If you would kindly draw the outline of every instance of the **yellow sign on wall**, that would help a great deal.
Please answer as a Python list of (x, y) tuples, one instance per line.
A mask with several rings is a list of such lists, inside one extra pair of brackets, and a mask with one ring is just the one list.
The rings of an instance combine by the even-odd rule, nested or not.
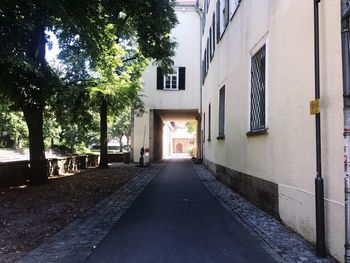
[(320, 112), (320, 101), (321, 100), (317, 99), (310, 102), (310, 114), (312, 115), (319, 114)]

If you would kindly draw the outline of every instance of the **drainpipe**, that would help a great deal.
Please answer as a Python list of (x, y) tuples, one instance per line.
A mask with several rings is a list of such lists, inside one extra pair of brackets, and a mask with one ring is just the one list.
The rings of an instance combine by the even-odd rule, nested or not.
[(350, 196), (350, 180), (349, 176), (350, 170), (350, 60), (349, 43), (350, 45), (349, 36), (349, 19), (350, 9), (349, 4), (347, 0), (341, 0), (341, 29), (342, 51), (342, 63), (343, 85), (343, 101), (344, 109), (343, 107), (344, 117), (344, 172), (345, 208), (345, 251), (344, 260), (346, 263), (350, 263)]
[[(322, 176), (321, 157), (321, 127), (320, 112), (315, 114), (316, 138), (316, 168), (317, 172), (315, 180), (315, 192), (316, 214), (316, 255), (323, 258), (326, 257), (325, 236), (324, 209), (324, 184)], [(319, 52), (319, 4), (320, 0), (314, 0), (314, 48), (315, 70), (315, 100), (319, 102), (320, 96), (320, 85)]]

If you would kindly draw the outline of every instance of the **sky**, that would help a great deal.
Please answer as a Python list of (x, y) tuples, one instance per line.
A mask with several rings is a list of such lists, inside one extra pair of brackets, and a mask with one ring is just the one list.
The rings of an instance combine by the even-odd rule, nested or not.
[(55, 35), (51, 32), (45, 32), (50, 36), (50, 40), (52, 43), (52, 49), (50, 50), (47, 45), (46, 48), (46, 59), (48, 62), (54, 60), (58, 54), (59, 52), (58, 40), (57, 39)]
[(177, 0), (177, 3), (185, 5), (187, 5), (192, 4), (190, 5), (195, 4), (196, 4), (196, 0)]

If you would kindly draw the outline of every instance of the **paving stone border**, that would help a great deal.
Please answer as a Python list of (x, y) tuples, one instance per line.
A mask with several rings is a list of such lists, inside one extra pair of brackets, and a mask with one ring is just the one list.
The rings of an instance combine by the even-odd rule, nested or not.
[(329, 256), (327, 258), (323, 259), (316, 257), (313, 246), (299, 235), (288, 228), (272, 216), (261, 210), (245, 199), (217, 180), (214, 175), (201, 164), (194, 164), (194, 168), (196, 171), (199, 178), (206, 187), (227, 210), (234, 218), (242, 222), (254, 232), (258, 236), (265, 241), (268, 246), (288, 263), (334, 263), (339, 262)]
[(157, 164), (153, 164), (149, 167), (141, 174), (134, 178), (109, 197), (103, 200), (56, 234), (47, 241), (16, 262), (20, 263), (37, 263), (41, 262), (50, 263), (67, 263), (71, 262), (78, 263), (84, 261), (102, 240), (113, 226), (131, 205), (148, 184), (164, 165), (161, 163)]

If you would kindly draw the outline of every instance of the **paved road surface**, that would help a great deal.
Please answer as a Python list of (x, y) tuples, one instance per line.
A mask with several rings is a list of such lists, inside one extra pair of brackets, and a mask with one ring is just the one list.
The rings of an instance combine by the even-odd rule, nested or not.
[(146, 188), (89, 257), (86, 262), (181, 262), (278, 262), (270, 255), (269, 249), (265, 250), (266, 245), (260, 240), (255, 239), (249, 229), (231, 217), (229, 213), (224, 209), (202, 184), (196, 175), (190, 160), (173, 160), (168, 163)]

